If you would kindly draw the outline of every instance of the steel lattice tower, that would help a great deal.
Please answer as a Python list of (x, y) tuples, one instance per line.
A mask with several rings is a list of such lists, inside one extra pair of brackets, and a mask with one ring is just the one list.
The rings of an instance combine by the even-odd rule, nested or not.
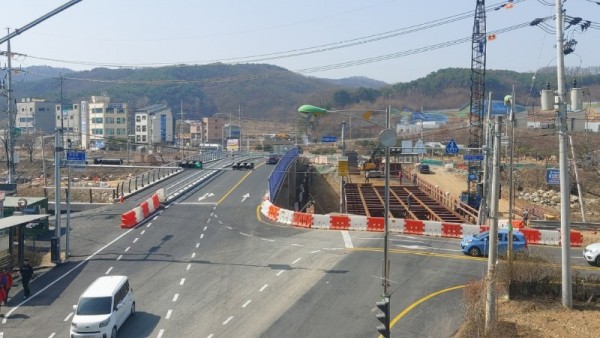
[[(482, 148), (485, 86), (486, 56), (486, 25), (485, 0), (477, 0), (474, 21), (472, 39), (471, 80), (470, 96), (469, 135), (469, 148)], [(468, 187), (469, 205), (478, 207), (480, 198), (476, 188), (481, 178), (482, 161), (468, 161), (469, 171), (467, 182)], [(474, 149), (473, 151), (479, 153), (481, 149)]]

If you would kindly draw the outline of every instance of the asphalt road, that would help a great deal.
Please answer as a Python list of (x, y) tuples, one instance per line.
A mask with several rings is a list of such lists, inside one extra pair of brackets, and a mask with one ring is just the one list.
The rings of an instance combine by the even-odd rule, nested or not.
[[(2, 322), (0, 337), (68, 337), (73, 310), (79, 296), (94, 279), (105, 274), (124, 274), (130, 277), (136, 300), (137, 313), (125, 323), (118, 335), (125, 337), (377, 337), (376, 303), (381, 294), (383, 236), (379, 233), (307, 230), (271, 224), (258, 217), (258, 207), (266, 190), (266, 180), (273, 167), (258, 165), (254, 171), (225, 171), (200, 189), (187, 194), (137, 228), (129, 230), (119, 228), (118, 218), (128, 205), (116, 205), (100, 212), (76, 215), (71, 239), (74, 258), (32, 281), (33, 296), (22, 304), (18, 293), (11, 302), (9, 317)], [(458, 252), (458, 240), (391, 234), (390, 239), (390, 286), (393, 324), (392, 333), (394, 337), (449, 337), (462, 322), (462, 285), (485, 274), (487, 261), (466, 256)], [(552, 248), (549, 253), (560, 255), (559, 248)], [(582, 254), (579, 248), (573, 251), (574, 258)]]

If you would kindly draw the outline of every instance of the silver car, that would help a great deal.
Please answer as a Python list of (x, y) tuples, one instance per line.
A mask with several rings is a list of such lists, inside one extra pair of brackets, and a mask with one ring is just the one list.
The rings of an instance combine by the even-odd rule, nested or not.
[(590, 265), (600, 266), (600, 243), (595, 243), (589, 245), (584, 248), (583, 255), (584, 257)]

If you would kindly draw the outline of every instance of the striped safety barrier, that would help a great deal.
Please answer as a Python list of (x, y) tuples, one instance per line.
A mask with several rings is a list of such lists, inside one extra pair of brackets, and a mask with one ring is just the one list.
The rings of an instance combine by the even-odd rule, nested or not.
[[(380, 232), (384, 232), (384, 217), (370, 217), (358, 215), (334, 214), (322, 215), (291, 211), (275, 206), (265, 197), (260, 207), (261, 213), (274, 222), (305, 228), (332, 230), (346, 230)], [(438, 237), (459, 238), (480, 233), (489, 230), (489, 226), (482, 226), (470, 224), (464, 224), (393, 218), (389, 218), (387, 227), (390, 232)], [(540, 230), (521, 227), (521, 223), (513, 222), (516, 231), (522, 232), (530, 244), (549, 245), (560, 245), (561, 239), (559, 230)], [(571, 231), (571, 246), (583, 246), (583, 235), (577, 231)], [(508, 222), (501, 223), (501, 228), (507, 227)]]
[(166, 194), (165, 195), (164, 189), (159, 189), (157, 192), (134, 208), (122, 214), (121, 219), (121, 228), (133, 228), (155, 212), (155, 211), (159, 209), (161, 201), (164, 202)]

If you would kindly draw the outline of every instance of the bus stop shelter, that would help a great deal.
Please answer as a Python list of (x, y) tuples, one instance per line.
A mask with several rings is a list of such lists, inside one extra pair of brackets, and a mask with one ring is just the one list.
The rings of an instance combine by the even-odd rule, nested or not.
[(0, 219), (0, 268), (12, 268), (15, 256), (14, 243), (17, 242), (16, 263), (17, 266), (21, 266), (24, 260), (25, 236), (25, 230), (29, 227), (35, 226), (43, 219), (45, 219), (51, 215), (48, 214), (37, 214), (33, 215), (16, 215)]

